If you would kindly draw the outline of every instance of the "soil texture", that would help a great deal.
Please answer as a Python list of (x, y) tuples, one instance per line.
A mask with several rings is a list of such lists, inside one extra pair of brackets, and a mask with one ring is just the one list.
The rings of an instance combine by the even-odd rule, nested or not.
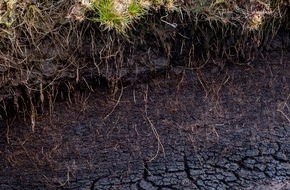
[(76, 93), (65, 101), (56, 103), (53, 114), (49, 116), (44, 114), (37, 119), (34, 133), (31, 132), (30, 120), (21, 121), (17, 119), (1, 124), (0, 143), (0, 189), (6, 190), (13, 189), (29, 190), (34, 189), (138, 189), (142, 190), (201, 189), (290, 189), (290, 52), (277, 51), (270, 54), (263, 54), (251, 64), (240, 66), (232, 64), (224, 64), (222, 60), (216, 60), (190, 68), (175, 66), (162, 75), (156, 76), (145, 82), (121, 86), (113, 97), (105, 87)]

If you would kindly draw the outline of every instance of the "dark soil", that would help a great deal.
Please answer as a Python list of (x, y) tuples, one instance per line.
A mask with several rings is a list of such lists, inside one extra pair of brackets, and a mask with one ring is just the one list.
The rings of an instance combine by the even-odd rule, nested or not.
[(154, 77), (145, 82), (121, 87), (115, 95), (111, 97), (107, 88), (97, 88), (92, 91), (80, 91), (65, 101), (56, 103), (52, 117), (48, 115), (39, 116), (34, 133), (31, 132), (30, 120), (22, 121), (10, 119), (8, 123), (1, 123), (0, 144), (0, 189), (110, 189), (261, 189), (290, 189), (290, 183), (290, 59), (290, 52), (280, 50), (263, 54), (250, 65), (239, 66), (232, 64), (225, 64), (220, 60), (211, 61), (204, 65), (200, 64), (195, 68), (191, 69), (180, 66), (172, 68), (162, 75)]

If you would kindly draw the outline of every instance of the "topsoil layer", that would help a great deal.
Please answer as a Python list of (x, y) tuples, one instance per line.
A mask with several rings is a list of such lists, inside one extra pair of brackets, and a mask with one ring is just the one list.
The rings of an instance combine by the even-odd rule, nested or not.
[(52, 117), (44, 114), (37, 119), (34, 133), (31, 132), (30, 120), (22, 121), (12, 119), (6, 123), (1, 123), (0, 144), (0, 189), (116, 189), (247, 189), (290, 189), (290, 181), (290, 52), (274, 51), (262, 55), (248, 66), (241, 66), (230, 64), (223, 64), (222, 60), (196, 66), (195, 68), (175, 67), (163, 74), (142, 83), (120, 87), (114, 97), (106, 88), (98, 88), (93, 91), (78, 92), (67, 100), (56, 104)]

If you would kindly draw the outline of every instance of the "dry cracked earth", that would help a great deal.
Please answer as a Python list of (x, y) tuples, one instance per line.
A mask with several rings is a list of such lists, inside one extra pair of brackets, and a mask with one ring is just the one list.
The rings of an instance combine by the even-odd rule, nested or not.
[(0, 189), (6, 190), (13, 189), (89, 189), (93, 190), (112, 189), (168, 190), (173, 189), (232, 189), (283, 190), (290, 189), (290, 52), (282, 54), (265, 55), (248, 66), (242, 66), (227, 64), (222, 68), (216, 61), (194, 69), (177, 66), (168, 70), (166, 74), (151, 79), (145, 82), (125, 86), (114, 96), (109, 96), (107, 89), (98, 88), (93, 91), (78, 92), (69, 100), (57, 103), (54, 108), (54, 112), (49, 118), (47, 115), (39, 116), (34, 133), (32, 133), (29, 119), (22, 121), (16, 120), (9, 123), (1, 123), (0, 154)]

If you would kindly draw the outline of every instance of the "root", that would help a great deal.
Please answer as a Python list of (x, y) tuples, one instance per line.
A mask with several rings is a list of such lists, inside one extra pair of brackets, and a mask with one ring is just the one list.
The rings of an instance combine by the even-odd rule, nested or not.
[(110, 113), (105, 116), (104, 119), (105, 120), (114, 112), (117, 106), (118, 106), (123, 94), (123, 88), (122, 86), (120, 94), (116, 103), (113, 108), (110, 112)]
[(145, 118), (148, 122), (153, 133), (157, 141), (157, 146), (158, 144), (156, 153), (149, 161), (149, 162), (153, 161), (156, 157), (157, 159), (158, 154), (162, 151), (164, 158), (165, 156), (165, 150), (160, 138), (159, 134), (156, 128), (150, 119), (148, 115), (148, 86), (147, 84), (146, 89), (144, 92), (144, 101), (145, 105), (144, 106)]
[(288, 105), (288, 101), (290, 98), (290, 94), (289, 94), (285, 102), (282, 102), (282, 103), (278, 105), (277, 111), (279, 112), (286, 118), (289, 123), (290, 123), (290, 106)]

